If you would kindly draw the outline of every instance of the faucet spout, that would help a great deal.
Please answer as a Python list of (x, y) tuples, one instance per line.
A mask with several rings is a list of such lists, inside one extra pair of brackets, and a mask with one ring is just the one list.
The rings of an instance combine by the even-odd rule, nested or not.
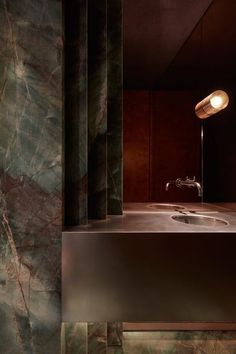
[(175, 184), (176, 187), (181, 188), (184, 186), (188, 187), (189, 188), (196, 187), (198, 190), (198, 196), (201, 197), (202, 197), (203, 193), (203, 191), (202, 187), (200, 183), (196, 181), (196, 179), (194, 176), (192, 179), (188, 177), (184, 178), (186, 179), (178, 178), (174, 181), (168, 181), (166, 184), (165, 190), (168, 191), (169, 189), (170, 184)]
[(165, 190), (168, 191), (169, 190), (169, 186), (172, 184), (176, 184), (176, 181), (168, 181), (165, 186)]
[(201, 197), (203, 196), (203, 190), (201, 184), (199, 182), (195, 182), (195, 184), (198, 190), (198, 196)]

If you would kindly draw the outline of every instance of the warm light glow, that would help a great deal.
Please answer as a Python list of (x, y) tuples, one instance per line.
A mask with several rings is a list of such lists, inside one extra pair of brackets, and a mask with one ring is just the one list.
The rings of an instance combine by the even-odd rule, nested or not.
[(195, 110), (196, 115), (200, 118), (203, 119), (210, 117), (212, 115), (217, 113), (228, 106), (229, 100), (227, 93), (221, 90), (217, 90), (208, 96), (196, 105)]
[(220, 108), (223, 103), (223, 100), (221, 96), (214, 96), (210, 101), (212, 106), (215, 108)]

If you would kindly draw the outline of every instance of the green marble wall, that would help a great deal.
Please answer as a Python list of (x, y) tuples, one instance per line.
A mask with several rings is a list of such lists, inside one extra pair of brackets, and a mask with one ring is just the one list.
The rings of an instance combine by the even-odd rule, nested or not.
[(108, 188), (108, 214), (113, 215), (122, 214), (123, 186), (123, 169), (122, 162), (123, 148), (122, 144), (123, 136), (123, 124), (122, 120), (123, 112), (123, 65), (122, 44), (123, 40), (122, 36), (123, 30), (123, 25), (122, 0), (107, 0), (107, 37), (108, 35), (107, 44), (108, 80), (107, 84), (108, 88), (107, 107), (107, 123), (108, 127), (107, 138), (107, 150)]
[(65, 76), (64, 80), (65, 84), (65, 130), (64, 134), (65, 138), (65, 173), (65, 224), (69, 226), (73, 225), (86, 224), (88, 217), (87, 197), (88, 191), (88, 163), (87, 159), (88, 143), (88, 133), (87, 118), (88, 114), (87, 101), (88, 78), (87, 71), (87, 19), (87, 4), (85, 0), (69, 1), (64, 4), (65, 38)]
[(236, 354), (236, 332), (208, 331), (183, 331), (175, 332), (177, 331), (168, 332), (162, 331), (164, 332), (125, 332), (123, 336), (123, 353), (126, 354)]
[(107, 212), (107, 0), (88, 0), (88, 216), (92, 219), (102, 219), (106, 218)]
[(88, 0), (88, 217), (91, 219), (105, 219), (107, 214), (122, 214), (122, 118), (123, 114), (122, 109), (122, 88), (123, 84), (122, 73), (122, 0)]
[(9, 354), (57, 354), (60, 349), (60, 265), (62, 214), (62, 48), (62, 15), (61, 2), (56, 0), (0, 0), (0, 173), (0, 339), (0, 353)]
[(122, 214), (122, 94), (122, 0), (103, 0), (99, 1), (93, 0), (77, 0), (72, 2), (65, 2), (65, 126), (65, 222), (66, 226), (85, 224), (91, 219), (105, 219), (108, 214)]
[(122, 325), (117, 323), (93, 322), (86, 323), (62, 323), (61, 340), (61, 354), (122, 354)]
[(162, 331), (132, 332), (130, 331), (122, 333), (122, 327), (121, 323), (79, 323), (71, 324), (65, 323), (62, 328), (62, 354), (94, 354), (92, 353), (101, 354), (236, 354), (236, 331)]
[(64, 323), (62, 324), (61, 335), (61, 354), (87, 354), (88, 344), (87, 335), (88, 337), (87, 323), (81, 323), (83, 322), (79, 323), (74, 323), (76, 324), (68, 323)]

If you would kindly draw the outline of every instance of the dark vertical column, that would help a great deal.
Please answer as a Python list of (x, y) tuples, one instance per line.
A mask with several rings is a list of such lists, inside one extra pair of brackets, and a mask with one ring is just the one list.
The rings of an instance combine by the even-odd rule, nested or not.
[(81, 0), (72, 1), (65, 4), (65, 225), (72, 225), (85, 224), (87, 221), (87, 1)]
[(122, 117), (123, 113), (122, 104), (122, 89), (123, 85), (122, 70), (122, 0), (107, 0), (107, 31), (108, 51), (107, 55), (108, 65), (108, 80), (107, 84), (108, 88), (107, 107), (107, 121), (108, 127), (107, 142), (108, 148), (107, 152), (108, 164), (108, 214), (122, 214), (122, 163)]
[(89, 0), (88, 3), (88, 138), (88, 187), (89, 193), (88, 198), (89, 218), (101, 219), (106, 217), (107, 211), (107, 30), (106, 26), (107, 12), (106, 0)]

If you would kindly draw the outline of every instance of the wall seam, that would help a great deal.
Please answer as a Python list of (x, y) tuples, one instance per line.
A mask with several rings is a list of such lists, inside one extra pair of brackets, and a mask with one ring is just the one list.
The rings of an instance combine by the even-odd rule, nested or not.
[(152, 201), (152, 179), (152, 146), (153, 146), (152, 142), (152, 138), (153, 116), (153, 92), (151, 91), (149, 91), (149, 197), (149, 201)]

